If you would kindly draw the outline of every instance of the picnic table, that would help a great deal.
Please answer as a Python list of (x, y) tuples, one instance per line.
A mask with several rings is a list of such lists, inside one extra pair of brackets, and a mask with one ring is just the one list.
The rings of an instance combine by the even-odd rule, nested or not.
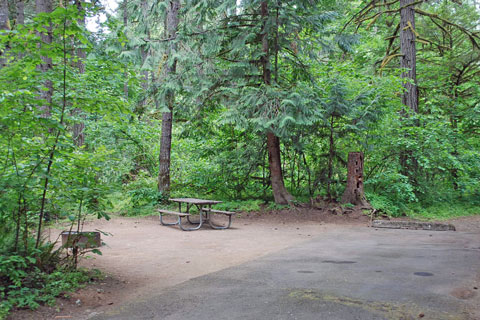
[[(191, 231), (200, 229), (205, 221), (214, 229), (228, 229), (231, 225), (232, 215), (235, 213), (230, 211), (216, 210), (212, 209), (212, 205), (221, 203), (222, 201), (200, 199), (194, 198), (172, 198), (168, 201), (177, 202), (178, 204), (178, 211), (158, 209), (160, 217), (160, 223), (165, 226), (179, 225), (180, 228), (184, 231)], [(228, 216), (228, 221), (227, 225), (223, 226), (216, 225), (213, 223), (211, 217), (215, 214), (222, 214)], [(190, 210), (194, 205), (197, 208), (199, 212), (198, 216), (200, 221), (194, 222), (189, 218), (191, 217)], [(174, 215), (178, 217), (176, 222), (170, 223), (163, 222), (163, 215)], [(182, 222), (182, 218), (186, 218), (190, 224), (195, 225), (195, 227), (186, 227)], [(186, 204), (186, 210), (182, 212), (182, 204)]]

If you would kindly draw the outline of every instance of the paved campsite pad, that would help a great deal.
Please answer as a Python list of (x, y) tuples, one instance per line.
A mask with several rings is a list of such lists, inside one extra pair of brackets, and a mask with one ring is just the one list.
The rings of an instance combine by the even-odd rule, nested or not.
[(397, 230), (359, 227), (334, 229), (311, 240), (243, 264), (192, 279), (170, 288), (159, 294), (123, 305), (92, 319), (419, 319), (479, 319), (480, 302), (478, 288), (480, 277), (480, 237), (479, 233)]

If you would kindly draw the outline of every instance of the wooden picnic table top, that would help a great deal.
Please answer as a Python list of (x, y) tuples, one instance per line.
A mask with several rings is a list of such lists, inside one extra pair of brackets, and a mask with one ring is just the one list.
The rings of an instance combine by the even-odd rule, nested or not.
[(222, 201), (210, 200), (191, 198), (170, 198), (169, 201), (184, 203), (188, 203), (196, 205), (209, 205), (221, 203)]

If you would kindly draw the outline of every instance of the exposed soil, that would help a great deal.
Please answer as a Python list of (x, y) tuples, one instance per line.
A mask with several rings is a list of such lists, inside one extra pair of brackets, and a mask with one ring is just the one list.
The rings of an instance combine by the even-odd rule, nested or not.
[[(249, 261), (308, 240), (328, 229), (339, 228), (367, 227), (372, 217), (364, 214), (360, 208), (353, 208), (346, 211), (331, 209), (320, 210), (309, 208), (298, 208), (272, 211), (264, 211), (238, 214), (233, 221), (232, 228), (225, 230), (214, 230), (207, 226), (192, 232), (184, 232), (175, 227), (160, 226), (157, 216), (129, 218), (115, 216), (109, 221), (91, 221), (86, 223), (84, 230), (89, 231), (98, 229), (112, 235), (101, 237), (105, 244), (101, 249), (103, 256), (92, 256), (81, 261), (81, 266), (89, 268), (98, 268), (106, 274), (105, 279), (89, 285), (66, 298), (59, 298), (56, 307), (41, 307), (37, 311), (19, 310), (13, 313), (9, 319), (87, 319), (96, 314), (104, 312), (113, 306), (121, 306), (127, 301), (138, 300), (190, 279)], [(452, 220), (458, 231), (480, 232), (480, 216)], [(50, 229), (49, 236), (55, 241), (61, 229)]]
[(449, 220), (448, 223), (450, 223), (454, 225), (457, 231), (470, 232), (480, 233), (480, 215), (476, 215), (476, 216), (463, 217)]

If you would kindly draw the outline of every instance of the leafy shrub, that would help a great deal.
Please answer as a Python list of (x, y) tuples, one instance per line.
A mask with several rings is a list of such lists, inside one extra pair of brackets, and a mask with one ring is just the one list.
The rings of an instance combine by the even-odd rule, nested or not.
[(260, 210), (260, 205), (264, 202), (261, 200), (246, 200), (242, 201), (226, 201), (215, 206), (215, 209), (224, 210), (241, 211), (245, 212), (256, 211)]
[[(112, 195), (113, 196), (112, 201), (118, 205), (121, 201), (122, 205), (117, 206), (121, 214), (129, 216), (151, 214), (154, 207), (160, 203), (165, 202), (168, 198), (163, 193), (158, 191), (156, 178), (152, 177), (148, 172), (140, 171), (138, 173), (130, 183), (123, 185), (124, 193)], [(124, 200), (125, 194), (128, 196), (126, 201)]]
[(409, 205), (406, 212), (408, 216), (418, 219), (435, 220), (443, 220), (457, 217), (475, 215), (480, 215), (480, 210), (479, 201), (477, 197), (472, 196), (471, 198), (463, 199), (453, 199), (448, 202), (437, 202), (430, 205), (426, 205), (423, 203), (414, 203)]
[(371, 192), (367, 192), (367, 198), (372, 205), (378, 210), (382, 210), (388, 214), (399, 216), (405, 209), (407, 204), (417, 202), (418, 200), (414, 188), (410, 183), (408, 177), (396, 172), (386, 171), (377, 174), (366, 182), (366, 188)]
[(396, 203), (386, 196), (371, 192), (366, 192), (366, 197), (369, 202), (377, 211), (385, 213), (388, 215), (396, 217), (401, 216), (405, 207), (402, 203)]
[(154, 189), (146, 187), (142, 187), (137, 189), (131, 190), (127, 193), (130, 197), (131, 203), (134, 207), (145, 206), (145, 205), (152, 206), (157, 204), (166, 200), (166, 199), (162, 192), (159, 192), (156, 188)]
[(58, 257), (58, 250), (54, 249), (52, 244), (45, 244), (37, 250), (32, 250), (29, 255), (24, 256), (15, 254), (9, 255), (0, 253), (0, 319), (4, 319), (12, 308), (29, 308), (33, 310), (37, 308), (42, 304), (54, 305), (55, 298), (65, 293), (73, 291), (80, 287), (93, 278), (99, 277), (97, 271), (95, 275), (85, 270), (81, 270), (65, 269), (60, 265)]

